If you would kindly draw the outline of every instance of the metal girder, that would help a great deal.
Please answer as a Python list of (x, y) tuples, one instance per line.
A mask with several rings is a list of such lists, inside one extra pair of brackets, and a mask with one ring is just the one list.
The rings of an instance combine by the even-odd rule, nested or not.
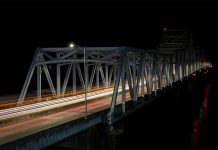
[(125, 70), (126, 66), (126, 62), (125, 64), (126, 59), (124, 58), (123, 62), (122, 66), (123, 64), (122, 69), (121, 73), (122, 71), (121, 77), (122, 91), (122, 110), (124, 114), (126, 110), (125, 106), (126, 100), (126, 79), (125, 72), (126, 68)]
[(91, 89), (93, 82), (94, 77), (96, 70), (96, 63), (92, 69), (92, 71), (89, 84), (88, 89)]
[[(136, 91), (136, 99), (138, 97), (138, 93), (140, 86), (140, 81), (142, 81), (142, 76), (143, 72), (142, 72), (144, 68), (143, 65), (144, 67), (144, 53), (141, 53), (141, 57), (140, 60), (141, 58), (140, 62), (139, 67), (140, 65), (137, 76)], [(143, 90), (144, 92), (144, 89), (140, 89)]]
[[(37, 48), (25, 80), (17, 105), (21, 105), (26, 96), (27, 91), (35, 69), (37, 69), (37, 95), (40, 100), (42, 93), (42, 74), (44, 70), (50, 88), (53, 95), (59, 95), (64, 96), (68, 85), (70, 86), (69, 81), (70, 75), (72, 71), (72, 90), (74, 94), (78, 88), (82, 89), (87, 86), (88, 90), (92, 89), (94, 81), (96, 87), (105, 86), (110, 86), (114, 84), (114, 88), (111, 103), (110, 110), (108, 114), (108, 122), (110, 125), (113, 121), (113, 115), (118, 94), (119, 94), (118, 89), (121, 88), (122, 94), (122, 109), (124, 113), (125, 111), (126, 94), (129, 90), (131, 100), (137, 100), (138, 95), (143, 96), (163, 87), (171, 84), (176, 81), (181, 80), (186, 76), (187, 76), (197, 69), (207, 66), (211, 66), (210, 62), (206, 60), (202, 49), (197, 47), (193, 46), (192, 35), (188, 30), (170, 30), (164, 34), (160, 44), (158, 45), (158, 49), (150, 50), (146, 50), (124, 46), (118, 47), (86, 47), (86, 50), (82, 47), (68, 48)], [(48, 65), (52, 66), (56, 65), (56, 71), (51, 73), (50, 67), (48, 70)], [(57, 93), (52, 80), (56, 79), (56, 84)], [(63, 65), (67, 65), (68, 69), (64, 69)], [(60, 77), (65, 75), (63, 82)], [(129, 89), (127, 90), (126, 82), (127, 80)], [(76, 81), (78, 77), (80, 82)], [(86, 62), (84, 66), (82, 64)], [(81, 71), (83, 67), (84, 71)], [(121, 83), (121, 87), (118, 85)]]
[(22, 103), (26, 95), (26, 93), (28, 89), (33, 73), (35, 68), (35, 63), (34, 63), (38, 58), (40, 54), (39, 53), (40, 49), (38, 48), (35, 53), (33, 59), (33, 60), (30, 67), (28, 72), (27, 75), (26, 79), (23, 86), (21, 93), (19, 97), (19, 102), (18, 100), (17, 106), (23, 105), (22, 104)]
[(141, 69), (141, 74), (140, 78), (141, 82), (141, 95), (143, 98), (145, 94), (144, 89), (144, 81), (145, 67), (145, 55), (143, 52), (141, 57), (142, 61), (141, 59), (142, 62)]
[(118, 65), (118, 69), (115, 80), (113, 93), (112, 98), (110, 112), (108, 114), (108, 120), (109, 122), (107, 123), (111, 124), (112, 122), (113, 114), (116, 103), (116, 101), (118, 93), (118, 89), (120, 81), (121, 73), (125, 65), (125, 63), (124, 65), (125, 59), (124, 54), (122, 54), (121, 59)]
[[(61, 89), (61, 80), (60, 82), (61, 78), (61, 65), (59, 64), (57, 64), (56, 69), (57, 73), (56, 74), (56, 80), (57, 92), (57, 96), (60, 97), (61, 93), (60, 95)], [(57, 58), (60, 59), (60, 53), (57, 53)]]
[(66, 89), (69, 78), (71, 70), (72, 70), (72, 66), (74, 65), (71, 64), (69, 65), (68, 66), (68, 67), (65, 77), (62, 89), (62, 98), (64, 96)]
[(42, 71), (41, 66), (37, 66), (37, 96), (39, 99), (40, 101), (41, 99), (41, 79)]

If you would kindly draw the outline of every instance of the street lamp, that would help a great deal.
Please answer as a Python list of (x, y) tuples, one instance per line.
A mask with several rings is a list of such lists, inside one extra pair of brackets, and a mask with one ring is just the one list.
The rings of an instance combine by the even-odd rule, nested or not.
[(71, 48), (75, 47), (75, 45), (72, 41), (70, 44), (69, 42), (69, 47)]
[[(86, 71), (88, 70), (86, 70), (85, 55), (85, 46), (83, 47), (84, 57), (84, 83), (85, 81), (84, 85), (85, 97), (85, 119), (87, 119), (87, 72)], [(69, 47), (72, 48), (78, 47), (81, 48), (80, 46), (75, 44), (72, 42), (70, 44), (69, 42)]]

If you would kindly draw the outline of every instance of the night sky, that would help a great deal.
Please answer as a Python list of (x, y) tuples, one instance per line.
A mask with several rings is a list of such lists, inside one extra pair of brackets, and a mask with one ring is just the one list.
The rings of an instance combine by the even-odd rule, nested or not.
[(214, 1), (164, 1), (166, 0), (158, 1), (129, 1), (120, 0), (116, 1), (94, 1), (90, 0), (74, 1), (54, 1), (50, 0), (40, 1), (21, 1), (17, 0), (12, 1), (0, 1), (0, 54), (0, 66), (1, 70), (0, 75), (0, 94), (19, 93), (23, 84), (35, 50), (38, 47), (66, 47), (72, 41), (81, 46), (128, 46), (146, 49), (152, 49), (158, 44), (161, 36), (161, 30), (163, 26), (170, 28), (185, 28), (193, 30), (194, 40), (205, 48), (208, 58), (216, 65), (216, 59), (218, 24), (217, 22), (218, 6)]

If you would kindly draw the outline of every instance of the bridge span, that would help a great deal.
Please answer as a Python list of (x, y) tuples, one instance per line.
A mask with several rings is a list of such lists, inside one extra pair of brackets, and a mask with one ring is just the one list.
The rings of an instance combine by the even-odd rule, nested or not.
[[(175, 88), (178, 83), (187, 78), (198, 69), (212, 67), (210, 62), (205, 58), (203, 50), (194, 44), (191, 32), (187, 30), (170, 30), (164, 33), (160, 44), (153, 50), (146, 50), (124, 46), (118, 47), (82, 47), (78, 46), (71, 48), (37, 48), (30, 67), (20, 95), (18, 99), (0, 103), (0, 147), (3, 149), (41, 149), (64, 139), (90, 127), (100, 123), (104, 123), (110, 126), (115, 122), (147, 104), (163, 92), (170, 88)], [(34, 75), (35, 73), (37, 83), (36, 96), (28, 95), (28, 91), (31, 81), (35, 81)], [(41, 90), (49, 86), (50, 92)]]

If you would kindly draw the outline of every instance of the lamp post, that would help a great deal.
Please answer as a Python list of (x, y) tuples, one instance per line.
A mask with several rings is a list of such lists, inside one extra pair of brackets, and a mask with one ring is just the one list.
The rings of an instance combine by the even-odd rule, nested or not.
[[(87, 72), (86, 68), (85, 53), (85, 46), (83, 47), (84, 59), (84, 87), (85, 95), (84, 93), (85, 97), (85, 119), (87, 119)], [(74, 43), (69, 43), (69, 47), (72, 48), (78, 47), (81, 48), (79, 45), (75, 45)]]
[(87, 72), (85, 71), (87, 71), (86, 67), (85, 58), (85, 46), (83, 47), (84, 53), (84, 73), (85, 87), (84, 85), (85, 93), (85, 119), (87, 119)]

